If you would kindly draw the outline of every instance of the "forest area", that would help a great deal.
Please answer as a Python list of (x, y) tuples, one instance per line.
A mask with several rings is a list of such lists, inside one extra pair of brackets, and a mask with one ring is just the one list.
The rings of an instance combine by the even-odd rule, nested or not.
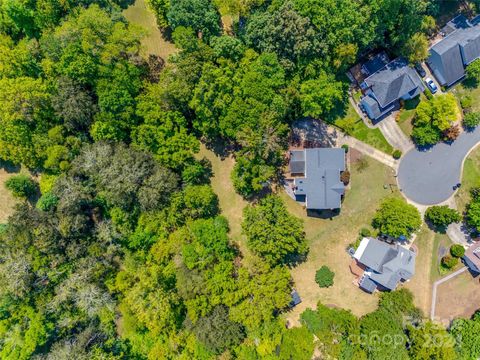
[[(287, 328), (281, 313), (288, 311), (293, 285), (289, 270), (308, 253), (302, 222), (288, 212), (281, 198), (268, 192), (280, 180), (291, 122), (305, 116), (328, 120), (348, 104), (346, 70), (372, 49), (383, 48), (414, 60), (442, 12), (443, 0), (151, 0), (147, 1), (160, 29), (169, 35), (179, 50), (168, 59), (142, 55), (141, 40), (146, 31), (128, 22), (121, 12), (132, 3), (121, 0), (0, 0), (0, 157), (2, 165), (24, 166), (32, 176), (16, 175), (5, 185), (20, 200), (8, 222), (0, 225), (0, 359), (301, 359), (324, 358), (357, 359), (473, 359), (480, 357), (480, 315), (455, 321), (448, 330), (425, 320), (406, 289), (381, 295), (377, 310), (358, 319), (349, 311), (321, 305), (301, 314), (302, 327)], [(229, 239), (229, 223), (220, 213), (217, 197), (209, 184), (212, 173), (210, 161), (196, 157), (201, 144), (234, 156), (236, 163), (230, 176), (237, 193), (250, 201), (243, 214), (242, 228), (251, 254), (248, 263), (237, 245)], [(222, 15), (235, 19), (227, 32), (222, 28)], [(378, 334), (387, 334), (393, 342), (376, 341)]]

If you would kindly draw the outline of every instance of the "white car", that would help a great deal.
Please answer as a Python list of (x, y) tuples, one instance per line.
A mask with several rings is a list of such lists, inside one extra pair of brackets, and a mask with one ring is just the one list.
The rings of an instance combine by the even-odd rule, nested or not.
[(425, 81), (426, 84), (430, 90), (432, 94), (435, 94), (438, 90), (438, 88), (434, 82), (431, 78), (426, 78)]

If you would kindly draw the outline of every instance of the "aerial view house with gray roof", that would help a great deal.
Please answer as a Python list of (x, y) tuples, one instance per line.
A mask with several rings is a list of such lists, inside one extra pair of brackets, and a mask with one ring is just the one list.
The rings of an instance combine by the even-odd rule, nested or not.
[(345, 186), (340, 179), (341, 172), (345, 171), (345, 150), (342, 148), (311, 148), (307, 149), (290, 151), (289, 171), (293, 178), (293, 192), (297, 201), (304, 202), (308, 210), (316, 210), (337, 209), (341, 207), (341, 200), (345, 190)]
[(391, 245), (377, 239), (371, 238), (363, 238), (359, 246), (353, 256), (357, 261), (365, 267), (365, 271), (359, 282), (359, 286), (364, 290), (371, 293), (378, 288), (382, 290), (394, 290), (397, 286), (399, 282), (410, 280), (413, 276), (415, 272), (415, 263), (416, 253), (397, 244)]
[(442, 86), (450, 86), (460, 80), (465, 76), (465, 67), (480, 56), (480, 26), (478, 17), (468, 21), (464, 16), (460, 15), (450, 21), (444, 29), (445, 38), (431, 47), (429, 57), (427, 62), (435, 77)]
[(360, 86), (365, 95), (360, 102), (370, 119), (377, 120), (395, 108), (398, 104), (400, 99), (407, 100), (414, 98), (424, 91), (424, 87), (415, 69), (409, 66), (407, 61), (403, 58), (397, 58), (366, 78)]
[(480, 274), (480, 244), (474, 244), (466, 251), (463, 257), (463, 260), (465, 264), (470, 270), (472, 272), (475, 274)]

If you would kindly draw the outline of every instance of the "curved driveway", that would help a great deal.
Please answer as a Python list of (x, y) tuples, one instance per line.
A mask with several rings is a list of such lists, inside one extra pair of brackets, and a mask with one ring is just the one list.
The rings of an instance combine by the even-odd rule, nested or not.
[(405, 154), (400, 163), (398, 171), (398, 183), (400, 188), (409, 199), (419, 204), (426, 205), (434, 205), (445, 201), (454, 193), (453, 186), (460, 182), (463, 164), (463, 160), (473, 147), (480, 142), (480, 125), (473, 132), (463, 132), (458, 139), (450, 145), (445, 143), (440, 143), (425, 151), (414, 149)]

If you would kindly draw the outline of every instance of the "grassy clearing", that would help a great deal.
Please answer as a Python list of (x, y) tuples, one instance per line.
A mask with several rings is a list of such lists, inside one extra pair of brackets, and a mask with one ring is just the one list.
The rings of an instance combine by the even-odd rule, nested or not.
[(470, 200), (470, 190), (475, 187), (480, 187), (480, 147), (476, 147), (465, 160), (464, 165), (462, 178), (461, 182), (462, 186), (459, 190), (455, 195), (455, 199), (457, 206), (458, 210), (461, 212), (465, 211), (466, 207)]
[(4, 183), (11, 177), (15, 175), (15, 173), (10, 171), (4, 168), (0, 168), (0, 224), (6, 223), (9, 216), (13, 214), (15, 203), (16, 205), (17, 201), (12, 195), (5, 187)]
[(136, 0), (134, 4), (127, 8), (123, 13), (127, 20), (132, 23), (140, 26), (147, 31), (147, 35), (143, 38), (142, 43), (145, 56), (151, 54), (157, 55), (167, 61), (169, 56), (177, 51), (176, 47), (173, 43), (166, 40), (161, 32), (157, 27), (155, 18), (146, 5), (145, 0)]
[(394, 149), (385, 138), (379, 129), (372, 129), (368, 128), (356, 112), (352, 105), (348, 103), (345, 113), (340, 116), (334, 116), (333, 119), (328, 121), (341, 129), (348, 134), (388, 154), (392, 153)]
[(231, 156), (224, 158), (217, 155), (212, 151), (208, 149), (202, 143), (200, 152), (197, 155), (198, 158), (206, 158), (212, 163), (213, 176), (211, 182), (212, 187), (219, 199), (219, 203), (222, 215), (226, 217), (229, 222), (230, 230), (230, 237), (234, 243), (238, 245), (243, 255), (248, 260), (249, 253), (246, 243), (246, 238), (242, 233), (241, 226), (244, 207), (249, 203), (236, 193), (231, 180), (230, 175), (236, 161)]
[[(400, 196), (397, 192), (392, 193), (389, 187), (384, 188), (384, 184), (396, 184), (391, 169), (372, 159), (365, 157), (360, 161), (366, 164), (366, 168), (359, 170), (358, 163), (352, 165), (351, 172), (351, 189), (347, 191), (340, 215), (333, 218), (326, 218), (308, 217), (304, 208), (283, 192), (281, 194), (290, 212), (304, 221), (306, 234), (310, 250), (307, 260), (291, 270), (295, 286), (302, 299), (302, 303), (289, 312), (286, 317), (292, 324), (296, 324), (300, 313), (307, 308), (315, 308), (318, 301), (327, 304), (331, 304), (350, 310), (357, 315), (362, 315), (375, 309), (378, 301), (377, 295), (366, 294), (353, 283), (355, 278), (351, 273), (349, 267), (351, 259), (346, 250), (349, 244), (355, 241), (361, 228), (369, 225), (374, 214), (382, 199), (391, 196)], [(334, 284), (331, 288), (320, 289), (314, 279), (316, 270), (325, 264), (335, 273)]]

